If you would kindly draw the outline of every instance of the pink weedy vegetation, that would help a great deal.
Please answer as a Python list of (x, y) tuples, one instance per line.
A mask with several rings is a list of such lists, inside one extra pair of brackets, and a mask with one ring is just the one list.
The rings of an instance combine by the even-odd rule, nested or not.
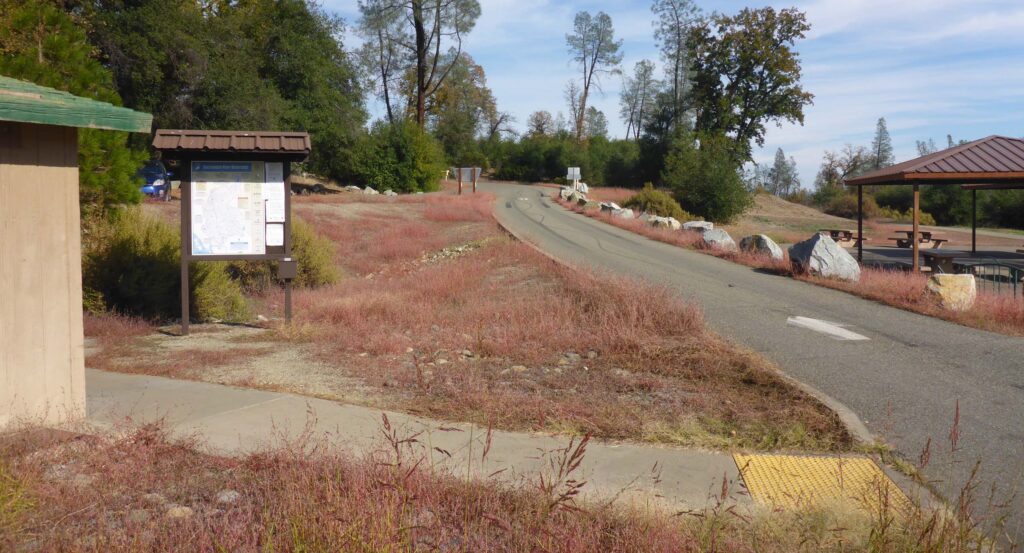
[(588, 197), (593, 200), (601, 202), (614, 202), (620, 205), (633, 196), (637, 194), (638, 190), (618, 187), (595, 186), (590, 187)]
[[(480, 195), (427, 195), (361, 202), (362, 197), (299, 199), (295, 207), (305, 220), (335, 243), (337, 263), (347, 277), (333, 286), (294, 292), (295, 324), (270, 335), (332, 370), (343, 383), (335, 390), (317, 394), (451, 420), (469, 421), (510, 430), (534, 430), (709, 447), (848, 449), (852, 442), (836, 415), (782, 378), (776, 368), (758, 355), (741, 349), (706, 330), (699, 309), (663, 289), (624, 279), (567, 269), (502, 234), (490, 214), (493, 196)], [(243, 362), (246, 350), (236, 346), (217, 354), (177, 352), (170, 356), (130, 343), (90, 358), (90, 366), (202, 379), (202, 370)], [(256, 301), (280, 305), (280, 291), (272, 291)], [(350, 397), (353, 378), (366, 393), (359, 398)], [(292, 392), (304, 393), (300, 375)]]
[(901, 513), (889, 507), (870, 512), (840, 508), (741, 512), (723, 502), (729, 488), (709, 497), (709, 508), (673, 514), (654, 508), (633, 508), (577, 500), (588, 484), (579, 472), (589, 439), (570, 440), (566, 447), (542, 453), (549, 461), (550, 472), (526, 475), (514, 484), (492, 479), (466, 479), (434, 466), (414, 449), (416, 437), (399, 435), (384, 418), (380, 448), (357, 456), (336, 453), (339, 447), (309, 434), (284, 445), (233, 459), (200, 453), (194, 440), (172, 440), (161, 423), (126, 427), (106, 437), (30, 428), (0, 435), (0, 551), (198, 551), (448, 551), (457, 552), (526, 551), (566, 552), (597, 551), (622, 552), (842, 552), (855, 551), (950, 553), (990, 550), (991, 542), (981, 538), (972, 514), (977, 500), (976, 485), (969, 482), (949, 514), (916, 508)]
[(938, 318), (966, 326), (1014, 336), (1024, 336), (1024, 299), (1007, 294), (999, 294), (983, 290), (979, 291), (977, 301), (971, 309), (960, 312), (944, 309), (925, 293), (927, 275), (884, 269), (863, 268), (859, 282), (849, 282), (803, 274), (794, 273), (787, 257), (777, 261), (756, 254), (726, 252), (702, 247), (699, 234), (652, 227), (639, 219), (620, 219), (597, 211), (585, 211), (578, 205), (555, 199), (562, 205), (571, 210), (612, 225), (661, 242), (699, 251), (758, 269), (764, 269), (811, 283), (843, 291), (887, 305)]

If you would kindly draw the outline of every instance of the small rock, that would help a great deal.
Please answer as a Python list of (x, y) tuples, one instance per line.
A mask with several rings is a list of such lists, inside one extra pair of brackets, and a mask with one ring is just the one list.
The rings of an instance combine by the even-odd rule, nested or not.
[(648, 224), (657, 228), (664, 228), (672, 230), (680, 230), (682, 227), (679, 221), (672, 217), (663, 217), (655, 215), (650, 215), (647, 219)]
[(389, 379), (385, 381), (384, 386), (386, 387), (397, 388), (400, 386), (399, 382), (395, 379)]
[(596, 359), (599, 355), (597, 351), (592, 349), (587, 351), (587, 358), (590, 359)]
[(511, 367), (511, 370), (516, 373), (521, 373), (526, 372), (529, 370), (526, 366), (520, 365), (516, 365)]
[(448, 362), (448, 360), (443, 358), (436, 360), (436, 364), (441, 365), (447, 364)]
[(435, 332), (439, 332), (441, 329), (439, 325), (433, 324), (435, 325), (431, 325), (431, 331)]
[(507, 368), (500, 371), (499, 374), (503, 376), (509, 374), (511, 371), (511, 369)]
[(974, 274), (936, 274), (929, 277), (926, 287), (926, 292), (936, 300), (941, 307), (955, 311), (962, 311), (972, 308), (977, 296), (977, 290)]
[(66, 479), (70, 471), (67, 465), (63, 464), (56, 464), (47, 468), (44, 473), (44, 479), (52, 481), (57, 480), (62, 480)]
[(712, 229), (708, 230), (703, 230), (701, 234), (704, 246), (713, 249), (724, 251), (734, 252), (738, 249), (736, 244), (729, 234), (725, 230), (719, 229)]
[(366, 357), (369, 355), (368, 352), (362, 352), (357, 355), (360, 357)]
[(581, 359), (580, 355), (574, 352), (568, 352), (565, 354), (565, 358), (571, 361), (577, 361)]
[(622, 209), (617, 203), (613, 202), (601, 202), (600, 205), (600, 209), (602, 212), (606, 212), (610, 213)]
[(398, 196), (398, 194), (390, 189), (388, 189), (383, 192), (383, 195), (388, 196)]
[(260, 322), (268, 322), (269, 320), (267, 317), (261, 314), (257, 315), (257, 321)]
[(707, 221), (690, 221), (682, 224), (683, 230), (692, 230), (696, 231), (711, 230), (714, 228), (714, 223)]
[(190, 518), (194, 513), (193, 509), (185, 506), (173, 505), (166, 510), (165, 515), (167, 518), (176, 519), (181, 519)]
[(153, 505), (161, 505), (166, 504), (167, 500), (162, 494), (156, 493), (147, 493), (140, 498), (146, 503)]
[(410, 347), (407, 347), (405, 351), (407, 353), (412, 353), (415, 351), (414, 348)]
[(614, 218), (629, 219), (633, 219), (635, 216), (633, 210), (628, 208), (621, 208), (623, 209), (613, 210), (610, 215)]
[(465, 349), (461, 351), (461, 354), (466, 357), (470, 357), (473, 355), (472, 351), (468, 349)]
[(128, 522), (134, 524), (138, 524), (146, 522), (151, 519), (151, 515), (149, 511), (145, 509), (133, 509), (128, 513), (127, 518)]
[(553, 369), (556, 374), (562, 374), (563, 372), (562, 368), (558, 367), (557, 367)]
[(629, 371), (624, 369), (618, 368), (617, 368), (612, 371), (614, 375), (621, 377), (627, 377), (633, 374)]
[(558, 365), (561, 366), (566, 366), (571, 364), (571, 361), (566, 358), (563, 357), (558, 360)]
[(223, 490), (217, 494), (216, 498), (216, 502), (220, 504), (232, 504), (236, 502), (241, 498), (241, 494), (237, 491), (228, 489), (229, 490)]
[(77, 487), (88, 487), (92, 485), (95, 481), (95, 476), (86, 474), (76, 474), (71, 480), (72, 484)]
[(361, 191), (365, 194), (370, 195), (377, 195), (380, 193), (368, 185)]
[(763, 234), (757, 234), (743, 237), (739, 244), (739, 250), (765, 255), (774, 260), (782, 260), (784, 256), (782, 249), (769, 237)]

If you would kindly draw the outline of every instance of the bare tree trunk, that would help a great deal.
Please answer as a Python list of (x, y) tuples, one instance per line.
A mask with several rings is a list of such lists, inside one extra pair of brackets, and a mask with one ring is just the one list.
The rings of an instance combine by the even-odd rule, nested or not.
[(415, 118), (416, 124), (422, 128), (425, 124), (425, 113), (426, 89), (427, 53), (428, 49), (427, 36), (424, 25), (422, 0), (413, 0), (411, 3), (415, 33), (416, 59), (416, 111)]

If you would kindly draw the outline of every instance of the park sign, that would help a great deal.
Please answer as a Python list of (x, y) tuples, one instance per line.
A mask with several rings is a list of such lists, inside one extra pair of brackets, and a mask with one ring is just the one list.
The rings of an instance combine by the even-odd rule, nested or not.
[(290, 181), (290, 163), (304, 161), (311, 151), (308, 133), (280, 132), (157, 130), (153, 145), (166, 164), (178, 167), (182, 190), (181, 229), (182, 334), (188, 334), (190, 293), (188, 279), (190, 263), (194, 261), (277, 261), (278, 277), (285, 282), (285, 318), (291, 320), (291, 281), (297, 274), (297, 264), (292, 258)]
[(458, 193), (462, 195), (462, 189), (463, 183), (472, 183), (472, 189), (475, 194), (477, 187), (477, 181), (482, 172), (481, 168), (477, 167), (461, 167), (459, 168), (455, 168), (455, 172), (458, 184)]
[(581, 173), (579, 167), (568, 167), (567, 175), (566, 179), (570, 181), (577, 181), (581, 180)]

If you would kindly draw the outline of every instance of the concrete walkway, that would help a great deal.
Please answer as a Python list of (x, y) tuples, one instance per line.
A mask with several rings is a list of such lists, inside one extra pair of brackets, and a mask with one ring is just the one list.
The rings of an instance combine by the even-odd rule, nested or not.
[[(88, 423), (101, 429), (114, 430), (128, 422), (134, 426), (162, 419), (174, 436), (196, 436), (209, 451), (221, 454), (242, 454), (297, 441), (307, 432), (347, 451), (366, 453), (387, 449), (380, 410), (295, 395), (148, 376), (86, 370)], [(588, 481), (582, 492), (588, 500), (616, 499), (630, 503), (658, 505), (678, 509), (706, 507), (712, 494), (720, 494), (723, 476), (730, 482), (730, 501), (747, 505), (750, 500), (739, 485), (738, 469), (729, 454), (635, 444), (590, 443), (577, 478)], [(483, 478), (503, 470), (497, 477), (504, 481), (527, 480), (550, 470), (550, 464), (570, 441), (566, 438), (494, 430), (486, 460), (481, 459), (486, 443), (486, 429), (463, 423), (442, 423), (393, 412), (385, 412), (399, 439), (415, 436), (418, 442), (412, 446), (435, 466), (449, 469), (458, 475), (468, 474)]]

